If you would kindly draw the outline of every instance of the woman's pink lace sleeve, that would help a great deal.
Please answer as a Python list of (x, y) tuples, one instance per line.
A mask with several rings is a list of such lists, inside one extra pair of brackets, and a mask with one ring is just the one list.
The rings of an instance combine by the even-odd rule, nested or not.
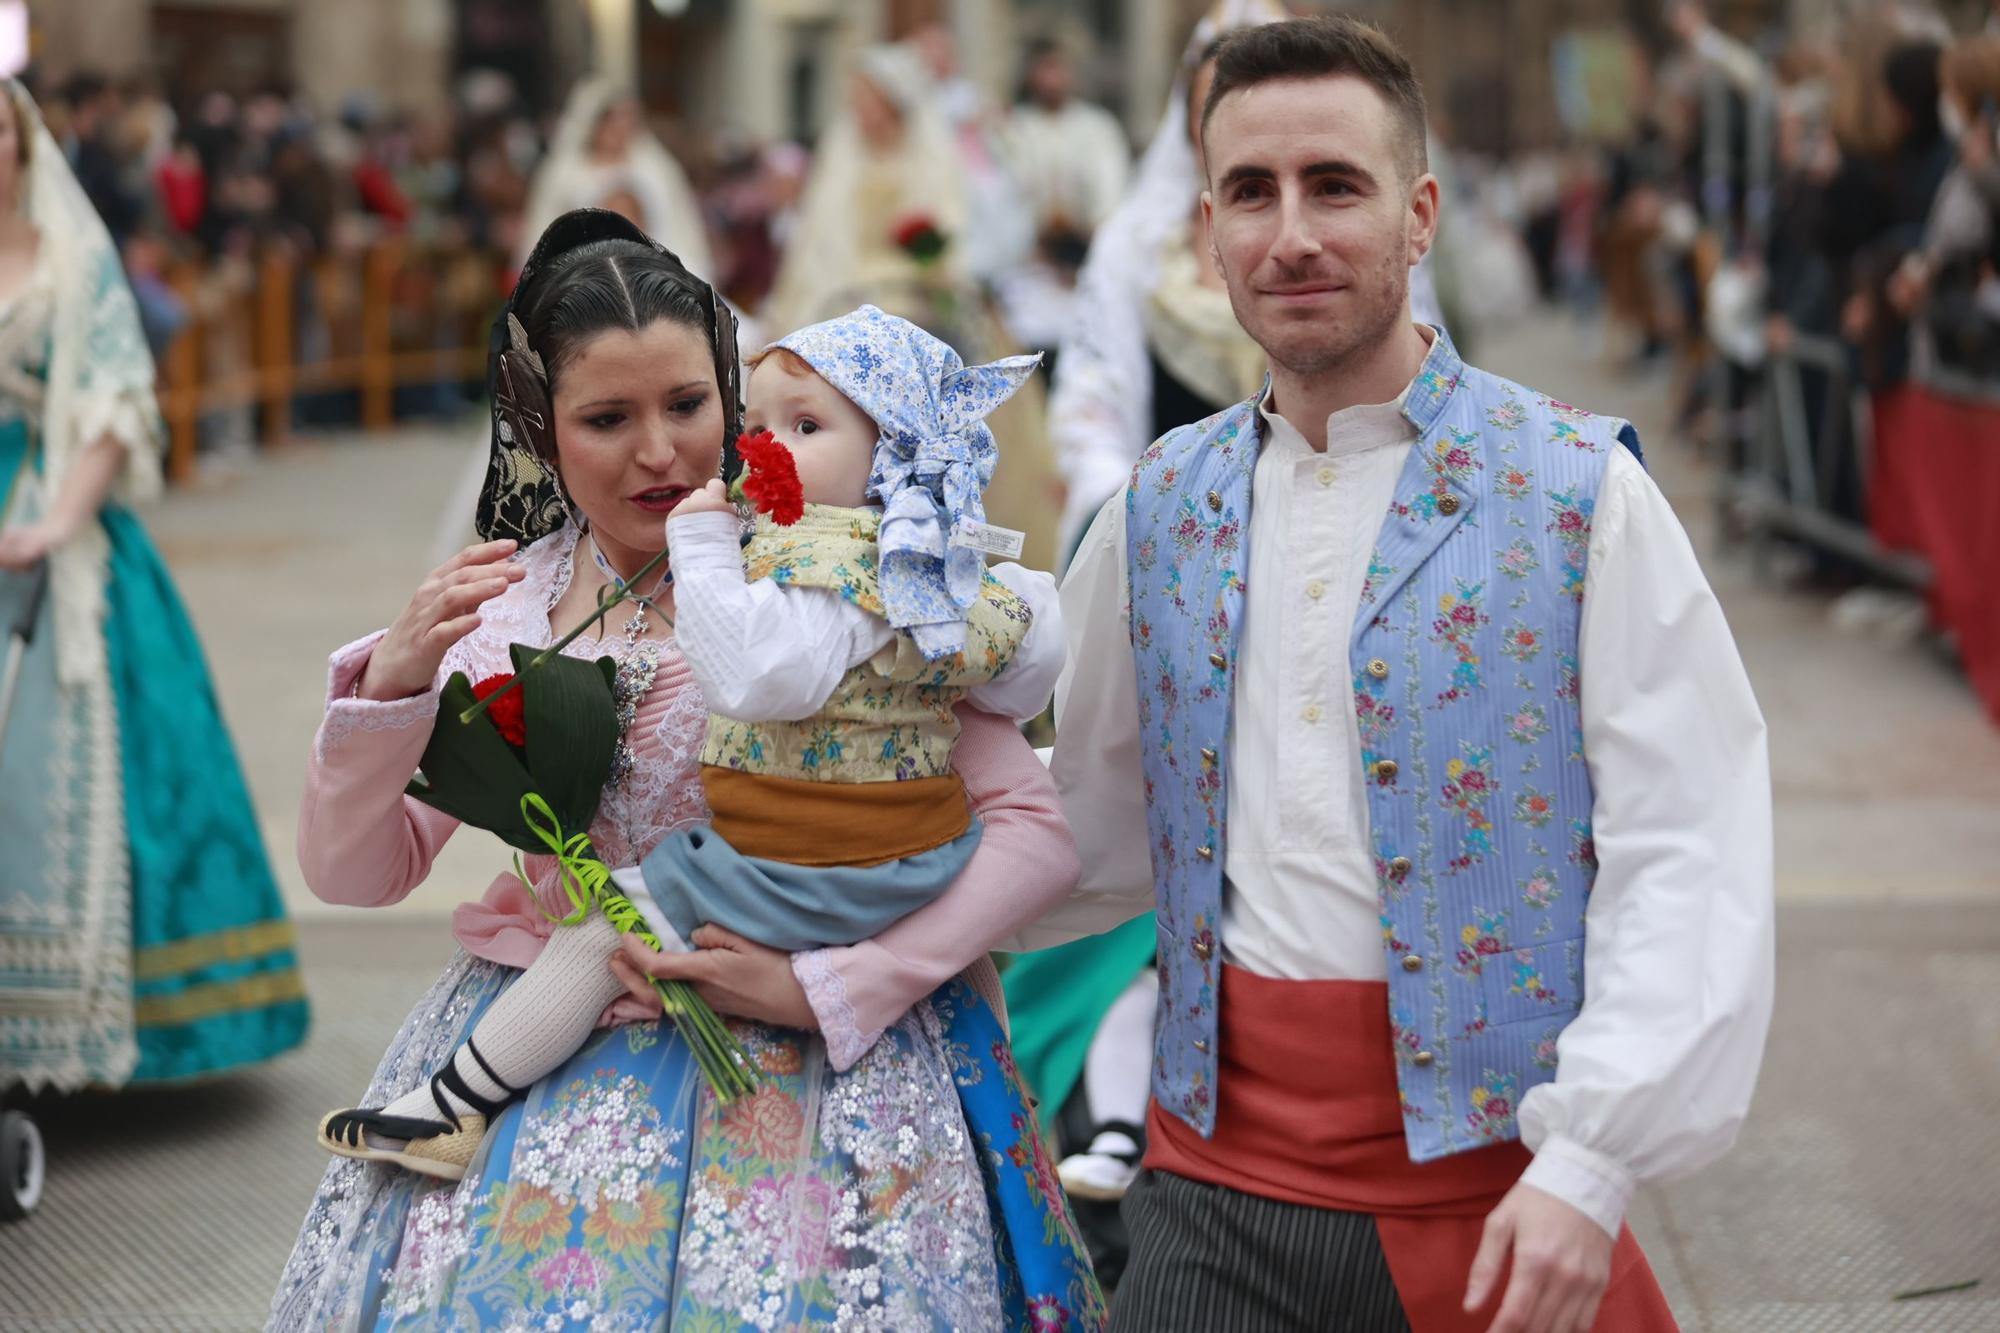
[(984, 825), (980, 844), (960, 878), (942, 895), (862, 944), (794, 954), (793, 968), (818, 1018), (834, 1067), (848, 1069), (909, 1007), (1070, 895), (1080, 874), (1075, 845), (1046, 768), (1012, 722), (961, 705), (962, 733), (952, 763), (965, 783), (972, 808)]
[(313, 747), (299, 822), (298, 857), (309, 888), (324, 902), (354, 906), (384, 906), (400, 901), (426, 877), (440, 848), (458, 825), (456, 820), (404, 795), (404, 787), (416, 771), (432, 729), (438, 698), (435, 690), (407, 699), (383, 702), (355, 698), (352, 692), (379, 638), (379, 633), (342, 649), (330, 659), (328, 708)]

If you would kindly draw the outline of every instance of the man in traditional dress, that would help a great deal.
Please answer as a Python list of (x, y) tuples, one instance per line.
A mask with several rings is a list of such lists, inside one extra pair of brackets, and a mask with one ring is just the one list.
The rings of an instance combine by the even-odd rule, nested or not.
[(1022, 100), (1013, 110), (1007, 125), (1007, 146), (1045, 248), (1064, 254), (1071, 269), (1079, 265), (1091, 234), (1120, 201), (1131, 166), (1131, 149), (1123, 128), (1113, 114), (1077, 95), (1075, 65), (1068, 51), (1053, 38), (1031, 42), (1025, 56)]
[(1238, 318), (1271, 359), (1261, 395), (1157, 441), (1091, 527), (1064, 587), (1072, 666), (1058, 694), (1057, 776), (1085, 865), (1082, 887), (1033, 942), (1104, 929), (1156, 905), (1160, 996), (1145, 1168), (1124, 1202), (1134, 1248), (1112, 1315), (1120, 1330), (1655, 1330), (1674, 1322), (1623, 1217), (1636, 1184), (1700, 1168), (1728, 1149), (1749, 1103), (1770, 1013), (1773, 951), (1769, 781), (1764, 726), (1727, 626), (1674, 513), (1642, 467), (1635, 431), (1463, 364), (1442, 331), (1413, 322), (1407, 283), (1438, 225), (1438, 190), (1425, 165), (1423, 96), (1407, 61), (1380, 32), (1350, 19), (1316, 18), (1252, 27), (1225, 40), (1202, 115), (1210, 244)]

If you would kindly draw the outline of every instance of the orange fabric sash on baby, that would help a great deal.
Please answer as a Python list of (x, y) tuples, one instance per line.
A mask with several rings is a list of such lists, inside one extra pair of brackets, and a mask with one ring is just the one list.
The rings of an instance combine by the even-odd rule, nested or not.
[(704, 766), (700, 772), (716, 833), (743, 855), (805, 866), (874, 866), (927, 852), (963, 836), (972, 825), (964, 785), (956, 775), (896, 781), (853, 783), (817, 782), (749, 773), (717, 766)]

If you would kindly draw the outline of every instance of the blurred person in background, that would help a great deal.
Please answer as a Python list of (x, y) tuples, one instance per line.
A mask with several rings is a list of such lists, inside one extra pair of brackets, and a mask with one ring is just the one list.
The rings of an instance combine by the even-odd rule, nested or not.
[(1076, 94), (1076, 59), (1057, 38), (1035, 38), (1022, 61), (1022, 93), (1003, 124), (1002, 145), (1032, 232), (1032, 250), (1025, 255), (1008, 302), (1008, 323), (1029, 343), (1045, 350), (1055, 348), (1070, 317), (1070, 294), (1090, 246), (1090, 237), (1118, 204), (1132, 167), (1132, 147), (1115, 115)]
[(2000, 306), (1994, 275), (1996, 251), (1995, 209), (2000, 206), (2000, 68), (2000, 35), (1984, 34), (1957, 42), (1943, 54), (1940, 115), (1946, 137), (1956, 146), (1957, 162), (1940, 187), (1919, 246), (1906, 255), (1889, 280), (1885, 296), (1894, 313), (1906, 321), (1923, 312), (1940, 360), (1954, 369), (1983, 378), (2000, 377), (2000, 348), (1996, 343)]
[(119, 100), (115, 87), (101, 75), (83, 71), (72, 77), (64, 88), (63, 99), (68, 109), (68, 138), (64, 146), (71, 170), (117, 245), (138, 220), (141, 209), (128, 187), (117, 135)]
[(1199, 200), (1203, 187), (1198, 124), (1215, 42), (1233, 28), (1287, 17), (1276, 0), (1223, 0), (1202, 20), (1189, 40), (1167, 103), (1125, 198), (1097, 231), (1078, 279), (1073, 321), (1063, 334), (1050, 401), (1050, 441), (1068, 491), (1057, 541), (1066, 556), (1103, 500), (1125, 484), (1140, 453), (1168, 430), (1199, 419), (1254, 392), (1265, 371), (1265, 357), (1238, 325), (1211, 257)]
[[(968, 285), (964, 237), (968, 216), (966, 180), (951, 133), (935, 99), (932, 74), (917, 51), (906, 45), (878, 45), (862, 51), (849, 78), (846, 108), (821, 138), (764, 319), (777, 335), (871, 302), (957, 344), (956, 331), (944, 326), (961, 311), (949, 308)], [(927, 226), (942, 249), (920, 251), (910, 238)]]
[[(1887, 282), (1908, 254), (1919, 247), (1939, 189), (1955, 161), (1955, 149), (1939, 118), (1941, 48), (1929, 38), (1911, 41), (1899, 29), (1857, 24), (1835, 109), (1835, 127), (1842, 149), (1842, 165), (1829, 185), (1822, 244), (1841, 281), (1840, 329), (1861, 351), (1862, 367), (1873, 387), (1900, 383), (1908, 371), (1908, 344), (1901, 323), (1885, 300)], [(1849, 508), (1859, 513), (1858, 481)]]
[(159, 208), (165, 220), (178, 235), (191, 238), (201, 229), (208, 203), (208, 173), (193, 135), (178, 132), (168, 154), (156, 167), (153, 180)]
[[(847, 109), (822, 136), (770, 298), (760, 315), (772, 336), (870, 303), (913, 322), (952, 346), (969, 363), (987, 363), (1020, 350), (972, 275), (964, 243), (970, 215), (968, 180), (950, 127), (939, 105), (931, 65), (908, 43), (864, 48), (849, 77)], [(1024, 533), (1021, 562), (1033, 568), (1053, 568), (1055, 532), (1051, 516), (1059, 491), (1047, 445), (1045, 393), (1038, 375), (995, 412), (989, 422), (1000, 443), (1000, 460), (986, 497), (989, 522)]]
[(553, 132), (529, 194), (523, 233), (528, 237), (538, 236), (555, 217), (576, 208), (622, 206), (629, 219), (673, 250), (696, 275), (706, 279), (714, 274), (714, 261), (702, 212), (684, 168), (645, 124), (639, 99), (609, 80), (593, 77), (580, 82), (573, 90)]
[(111, 238), (24, 91), (10, 80), (0, 86), (0, 571), (10, 571), (0, 598), (22, 596), (20, 573), (45, 565), (50, 582), (43, 627), (26, 658), (0, 764), (0, 842), (9, 856), (0, 902), (0, 1087), (72, 1089), (181, 1079), (267, 1059), (302, 1042), (309, 1019), (289, 923), (196, 635), (165, 565), (129, 506), (158, 494), (162, 428), (154, 397), (154, 365)]
[(1123, 129), (1111, 112), (1078, 96), (1075, 58), (1060, 40), (1047, 36), (1029, 44), (1024, 57), (1021, 97), (1006, 119), (1004, 142), (1007, 154), (1032, 216), (1037, 257), (1070, 284), (1084, 259), (1093, 232), (1111, 214), (1124, 192), (1131, 168), (1131, 148)]
[[(933, 99), (952, 136), (965, 177), (968, 205), (962, 246), (967, 273), (977, 281), (994, 286), (1003, 296), (1007, 284), (1033, 257), (1035, 225), (1031, 204), (1004, 151), (1005, 115), (962, 70), (955, 38), (943, 23), (933, 23), (918, 30), (908, 40), (932, 75)], [(1009, 306), (1010, 327), (1018, 337), (1039, 349), (1043, 344), (1012, 325)]]

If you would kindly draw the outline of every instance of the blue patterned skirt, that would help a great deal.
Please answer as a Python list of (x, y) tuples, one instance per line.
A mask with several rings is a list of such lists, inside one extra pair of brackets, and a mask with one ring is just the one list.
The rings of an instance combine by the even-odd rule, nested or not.
[[(998, 1018), (970, 986), (953, 980), (910, 1011), (850, 1071), (833, 1072), (817, 1035), (740, 1023), (735, 1028), (766, 1077), (757, 1095), (726, 1107), (716, 1104), (671, 1025), (646, 1023), (602, 1032), (495, 1121), (466, 1179), (454, 1185), (340, 1158), (329, 1167), (273, 1301), (271, 1329), (722, 1330), (1097, 1330), (1104, 1324), (1103, 1300), (1039, 1134)], [(408, 1019), (364, 1100), (377, 1105), (420, 1083), (458, 1044), (513, 972), (461, 956)]]

